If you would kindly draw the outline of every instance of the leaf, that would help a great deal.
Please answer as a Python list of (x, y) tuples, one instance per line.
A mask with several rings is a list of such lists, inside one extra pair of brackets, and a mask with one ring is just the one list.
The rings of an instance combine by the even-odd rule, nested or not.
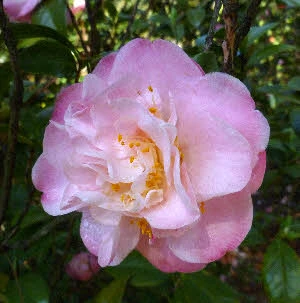
[(257, 64), (262, 60), (274, 55), (276, 55), (282, 52), (287, 52), (294, 51), (296, 48), (296, 46), (292, 45), (285, 44), (282, 44), (278, 45), (269, 45), (255, 51), (251, 56), (248, 62), (248, 65), (253, 65)]
[(290, 80), (288, 83), (288, 87), (293, 90), (298, 91), (300, 91), (300, 76), (296, 76), (291, 79)]
[(107, 268), (107, 271), (116, 278), (121, 277), (131, 277), (130, 282), (131, 285), (137, 287), (150, 287), (158, 285), (164, 283), (168, 279), (168, 275), (160, 271), (154, 267), (143, 257), (137, 252), (134, 252), (128, 256), (118, 267), (113, 267)]
[(283, 0), (284, 4), (285, 3), (290, 7), (299, 7), (300, 5), (300, 0)]
[(280, 229), (280, 235), (283, 239), (284, 238), (291, 240), (299, 239), (300, 237), (300, 220), (294, 219), (290, 216), (288, 216), (282, 223)]
[(72, 54), (69, 49), (62, 45), (54, 41), (47, 41), (41, 40), (32, 46), (20, 50), (19, 53), (20, 66), (24, 71), (29, 73), (46, 74), (55, 76), (60, 77), (68, 77), (74, 75), (76, 71), (76, 63), (74, 58)]
[(0, 85), (0, 100), (3, 95), (8, 94), (9, 88), (9, 84), (10, 82), (13, 78), (13, 74), (11, 70), (10, 62), (6, 62), (2, 64), (0, 64), (0, 80), (1, 78)]
[(66, 5), (64, 0), (48, 0), (43, 3), (33, 14), (31, 20), (32, 18), (32, 23), (47, 26), (56, 30), (64, 34), (66, 33), (66, 28), (67, 24), (66, 23), (67, 10)]
[(200, 7), (194, 8), (187, 10), (187, 16), (188, 20), (192, 26), (193, 25), (196, 28), (198, 28), (204, 19), (205, 17), (205, 10), (199, 6)]
[[(21, 302), (32, 303), (45, 303), (49, 302), (49, 289), (47, 284), (43, 278), (39, 275), (34, 273), (29, 273), (22, 276), (18, 279), (18, 282), (14, 281), (10, 281), (8, 285), (6, 295), (8, 299), (9, 303), (17, 303)], [(23, 300), (20, 299), (22, 295)]]
[(97, 303), (120, 303), (122, 302), (122, 298), (124, 294), (126, 285), (128, 278), (124, 278), (117, 279), (112, 282), (106, 287), (101, 290), (99, 294), (95, 297), (94, 302)]
[(295, 108), (291, 111), (290, 116), (290, 120), (293, 128), (297, 134), (300, 134), (300, 107), (296, 107), (298, 108)]
[(228, 285), (222, 282), (217, 278), (202, 271), (203, 272), (192, 273), (194, 274), (187, 274), (180, 276), (182, 277), (175, 290), (175, 294), (174, 298), (172, 302), (177, 303), (238, 303), (239, 301), (239, 296), (235, 290), (234, 290)]
[(215, 53), (211, 51), (207, 52), (205, 52), (198, 54), (193, 58), (203, 69), (206, 73), (211, 72), (218, 71), (219, 69), (217, 62), (217, 57)]
[(249, 47), (254, 41), (259, 39), (262, 36), (269, 30), (274, 28), (274, 27), (278, 25), (277, 21), (272, 23), (269, 23), (262, 26), (257, 26), (251, 27), (251, 28), (247, 36), (247, 47)]
[(15, 38), (18, 40), (34, 38), (50, 38), (55, 40), (61, 43), (77, 54), (76, 48), (73, 45), (66, 37), (55, 30), (51, 28), (45, 26), (33, 24), (17, 23), (11, 23), (10, 26), (13, 32)]
[(264, 283), (271, 300), (271, 302), (278, 303), (300, 303), (300, 290), (299, 286), (300, 276), (300, 263), (295, 251), (284, 242), (280, 240), (274, 240), (268, 248), (264, 258), (263, 275)]
[(41, 206), (33, 206), (35, 205), (31, 206), (29, 210), (21, 224), (21, 228), (26, 228), (41, 222), (49, 221), (50, 217), (42, 208)]

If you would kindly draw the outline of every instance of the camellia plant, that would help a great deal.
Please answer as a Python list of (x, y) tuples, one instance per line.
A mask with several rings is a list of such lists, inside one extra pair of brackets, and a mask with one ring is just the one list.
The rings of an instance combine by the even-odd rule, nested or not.
[(226, 74), (218, 73), (207, 74), (177, 46), (163, 40), (151, 41), (137, 39), (130, 42), (118, 51), (103, 58), (91, 74), (87, 75), (82, 83), (71, 85), (59, 94), (50, 123), (46, 130), (43, 144), (44, 150), (33, 169), (33, 181), (36, 187), (43, 192), (42, 201), (45, 210), (52, 215), (60, 215), (76, 210), (83, 213), (80, 230), (83, 241), (90, 252), (98, 256), (99, 266), (117, 265), (136, 247), (153, 265), (166, 272), (189, 272), (201, 269), (208, 263), (220, 258), (228, 251), (236, 248), (248, 233), (252, 220), (252, 208), (251, 193), (255, 192), (261, 184), (265, 169), (265, 150), (269, 136), (269, 127), (265, 118), (257, 110), (247, 88), (238, 80)]
[(299, 96), (300, 79), (297, 67), (296, 31), (298, 20), (295, 15), (300, 4), (295, 0), (176, 0), (0, 0), (0, 302), (11, 303), (82, 303), (196, 303), (300, 303), (300, 263), (296, 252), (299, 236), (300, 121)]

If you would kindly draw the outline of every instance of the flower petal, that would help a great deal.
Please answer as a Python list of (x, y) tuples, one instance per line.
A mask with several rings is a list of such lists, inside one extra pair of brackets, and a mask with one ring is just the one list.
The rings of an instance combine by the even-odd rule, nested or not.
[(156, 267), (162, 271), (167, 273), (172, 272), (194, 272), (200, 270), (206, 266), (206, 264), (198, 263), (189, 263), (182, 260), (176, 257), (168, 247), (165, 239), (155, 239), (149, 243), (149, 241), (146, 237), (142, 237), (138, 245), (137, 249)]
[(260, 152), (258, 156), (258, 160), (252, 172), (252, 176), (250, 181), (248, 185), (251, 192), (252, 193), (256, 192), (261, 185), (262, 183), (266, 167), (266, 152)]
[(182, 49), (172, 43), (162, 40), (158, 40), (151, 42), (149, 40), (139, 39), (135, 39), (128, 43), (118, 52), (109, 78), (110, 82), (114, 82), (129, 75), (138, 75), (144, 83), (145, 88), (152, 84), (152, 86), (158, 88), (163, 98), (167, 97), (171, 86), (173, 86), (184, 78), (187, 79), (191, 77), (201, 77), (204, 73), (183, 51)]
[(210, 200), (205, 203), (205, 211), (196, 224), (181, 236), (177, 237), (169, 237), (168, 244), (174, 255), (186, 262), (201, 263), (206, 263), (214, 261), (222, 257), (226, 252), (234, 249), (240, 244), (247, 234), (251, 226), (253, 214), (252, 203), (250, 193), (246, 190), (241, 192)]
[(251, 175), (251, 159), (252, 155), (248, 141), (238, 132), (223, 122), (214, 118), (207, 112), (198, 109), (191, 106), (184, 109), (181, 118), (186, 117), (178, 121), (178, 135), (180, 147), (184, 155), (184, 159), (190, 179), (197, 197), (201, 202), (216, 197), (239, 191), (245, 187), (249, 180)]
[[(99, 222), (90, 213), (94, 209), (84, 211), (83, 214), (80, 229), (81, 238), (89, 251), (93, 254), (98, 255), (98, 262), (101, 267), (112, 265), (116, 265), (120, 263), (134, 248), (137, 245), (139, 237), (139, 230), (137, 226), (129, 223), (129, 220), (125, 218), (119, 220), (119, 224), (115, 225), (115, 220), (112, 225), (106, 225)], [(98, 215), (101, 210), (98, 208)]]

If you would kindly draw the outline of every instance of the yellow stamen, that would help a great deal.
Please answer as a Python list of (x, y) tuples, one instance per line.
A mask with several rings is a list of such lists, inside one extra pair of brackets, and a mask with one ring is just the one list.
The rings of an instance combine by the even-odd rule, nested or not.
[(135, 159), (134, 155), (133, 157), (132, 155), (130, 158), (130, 163), (134, 163), (133, 162)]
[(130, 142), (129, 145), (130, 148), (133, 148), (135, 144), (132, 142)]
[(139, 228), (140, 228), (142, 235), (147, 235), (151, 240), (153, 237), (152, 230), (150, 225), (146, 219), (144, 218), (140, 218), (142, 219), (138, 219), (138, 221), (136, 223)]
[(125, 142), (123, 141), (122, 140), (121, 145), (125, 145)]
[(142, 152), (145, 153), (150, 151), (149, 147), (146, 147), (142, 149)]
[(118, 183), (114, 184), (112, 182), (111, 187), (111, 189), (116, 192), (118, 192), (120, 189), (120, 185)]
[(149, 112), (153, 114), (155, 114), (157, 112), (157, 108), (155, 107), (152, 107), (148, 108)]
[(136, 199), (132, 198), (129, 194), (122, 194), (120, 197), (120, 201), (124, 203), (125, 205), (128, 204), (134, 200)]
[(200, 211), (203, 215), (205, 212), (205, 203), (204, 202), (200, 202)]
[(135, 146), (139, 147), (141, 145), (140, 142), (136, 142), (135, 145)]
[(122, 136), (121, 134), (118, 134), (118, 142), (121, 142), (123, 137)]
[(148, 85), (148, 90), (151, 92), (153, 92), (153, 89), (151, 85), (149, 87)]

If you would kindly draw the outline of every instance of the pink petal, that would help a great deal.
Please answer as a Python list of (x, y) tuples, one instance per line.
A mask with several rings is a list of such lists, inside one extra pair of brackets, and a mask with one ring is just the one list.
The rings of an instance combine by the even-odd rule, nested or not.
[(113, 65), (109, 79), (111, 83), (129, 75), (138, 75), (142, 80), (146, 89), (150, 85), (156, 88), (159, 88), (159, 92), (163, 93), (163, 97), (167, 97), (171, 86), (175, 86), (178, 81), (182, 81), (183, 78), (187, 79), (191, 77), (201, 77), (204, 73), (180, 48), (172, 43), (162, 40), (158, 40), (151, 42), (147, 40), (139, 39), (135, 39), (128, 43), (118, 52)]
[(31, 13), (31, 12), (35, 7), (41, 0), (5, 0), (3, 1), (3, 5), (4, 7), (6, 12), (12, 20), (14, 20), (23, 21), (26, 16)]
[(186, 165), (189, 177), (197, 197), (201, 201), (239, 191), (245, 187), (249, 180), (251, 175), (251, 159), (252, 155), (249, 144), (245, 138), (238, 132), (225, 123), (212, 117), (209, 113), (193, 106), (189, 106), (181, 109), (181, 118), (178, 122), (178, 135), (180, 147), (184, 155), (184, 162)]
[(32, 179), (35, 186), (38, 190), (43, 192), (41, 200), (44, 210), (51, 215), (61, 215), (73, 211), (73, 209), (65, 210), (61, 210), (60, 205), (64, 192), (68, 184), (67, 180), (62, 173), (62, 172), (50, 164), (44, 154), (42, 154), (37, 161), (34, 166), (32, 170)]
[(145, 217), (145, 218), (153, 228), (162, 229), (176, 229), (190, 224), (196, 221), (199, 217), (200, 213), (195, 200), (187, 194), (181, 182), (188, 183), (188, 177), (185, 173), (180, 176), (180, 159), (178, 149), (175, 155), (173, 174), (174, 186), (168, 188), (165, 194), (164, 201), (157, 205), (145, 210), (141, 212), (141, 216)]
[[(267, 121), (261, 113), (255, 109), (255, 104), (246, 86), (239, 80), (225, 73), (211, 73), (186, 84), (190, 91), (189, 95), (185, 94), (187, 90), (178, 90), (176, 96), (178, 97), (175, 99), (179, 117), (187, 119), (180, 114), (182, 108), (186, 107), (187, 97), (189, 104), (189, 108), (196, 108), (208, 111), (213, 116), (224, 121), (242, 134), (249, 142), (254, 152), (254, 156), (259, 152), (265, 149), (269, 138), (270, 129)], [(253, 164), (257, 161), (255, 157)]]
[(162, 239), (156, 239), (149, 243), (149, 241), (146, 237), (142, 237), (140, 241), (137, 248), (152, 264), (160, 270), (164, 272), (187, 272), (185, 273), (194, 272), (200, 270), (206, 266), (206, 264), (198, 263), (189, 263), (182, 260), (176, 257), (168, 247), (166, 240)]
[(95, 68), (92, 73), (98, 76), (99, 78), (105, 80), (103, 81), (107, 81), (107, 78), (109, 78), (117, 53), (115, 52), (113, 52), (106, 56), (101, 59)]
[(139, 237), (139, 230), (137, 226), (129, 223), (128, 219), (121, 219), (118, 225), (105, 225), (98, 222), (91, 216), (90, 211), (84, 211), (83, 214), (80, 229), (81, 238), (89, 251), (93, 254), (98, 255), (98, 261), (101, 267), (118, 264), (132, 251), (137, 244)]
[(52, 121), (53, 120), (59, 123), (63, 123), (64, 122), (64, 118), (65, 112), (68, 107), (70, 103), (78, 101), (76, 102), (80, 103), (81, 101), (82, 91), (82, 87), (83, 87), (82, 83), (78, 83), (70, 86), (61, 90), (61, 91), (57, 97), (52, 117)]
[(256, 192), (261, 185), (262, 183), (266, 167), (266, 152), (260, 152), (258, 156), (258, 160), (252, 172), (251, 180), (250, 181), (248, 186), (250, 186), (249, 188), (251, 192), (252, 193)]
[(216, 260), (220, 258), (227, 252), (236, 248), (243, 240), (249, 231), (252, 221), (253, 213), (251, 196), (247, 189), (241, 192), (210, 200), (205, 202), (205, 211), (197, 223), (193, 225), (191, 229), (185, 232), (182, 236), (176, 237), (170, 237), (168, 240), (169, 247), (176, 256), (186, 262), (201, 263), (208, 263)]

